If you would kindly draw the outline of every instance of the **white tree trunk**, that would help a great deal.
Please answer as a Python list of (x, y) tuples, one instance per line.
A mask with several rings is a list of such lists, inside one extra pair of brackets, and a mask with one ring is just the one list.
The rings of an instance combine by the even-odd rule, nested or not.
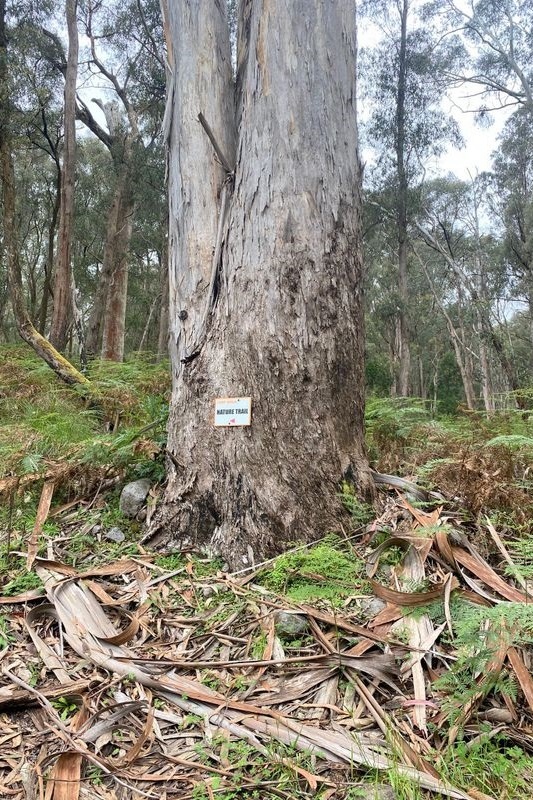
[[(355, 22), (353, 4), (347, 0), (325, 4), (320, 0), (266, 0), (241, 3), (236, 91), (231, 76), (229, 39), (223, 3), (211, 0), (169, 3), (166, 16), (172, 72), (169, 101), (170, 287), (171, 354), (174, 380), (168, 442), (173, 462), (164, 506), (155, 532), (167, 531), (177, 547), (186, 537), (209, 545), (235, 566), (275, 551), (288, 541), (318, 536), (336, 526), (342, 511), (337, 488), (342, 477), (352, 477), (359, 488), (369, 489), (370, 482), (363, 452), (363, 412), (364, 404), (361, 247), (360, 242), (360, 185), (355, 102)], [(213, 426), (215, 397), (252, 396), (252, 426), (220, 429)], [(203, 111), (226, 163), (237, 162), (232, 176), (216, 160), (213, 145), (196, 118)]]

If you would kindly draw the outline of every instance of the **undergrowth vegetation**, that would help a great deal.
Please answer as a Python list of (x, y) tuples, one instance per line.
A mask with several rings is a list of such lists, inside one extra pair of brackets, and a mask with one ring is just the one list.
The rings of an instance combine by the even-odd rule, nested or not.
[(482, 513), (492, 516), (507, 529), (527, 533), (533, 530), (533, 500), (531, 496), (533, 485), (533, 413), (515, 410), (496, 413), (488, 417), (481, 412), (459, 411), (457, 415), (433, 418), (423, 401), (401, 399), (397, 400), (373, 398), (367, 402), (367, 442), (371, 461), (378, 471), (403, 475), (414, 475), (425, 488), (434, 488), (456, 501), (457, 505), (475, 515)]
[[(23, 554), (34, 523), (44, 478), (54, 479), (54, 505), (37, 542), (37, 555), (46, 556), (46, 542), (53, 540), (56, 555), (70, 565), (88, 557), (94, 562), (136, 552), (140, 524), (124, 519), (119, 512), (117, 483), (146, 476), (154, 483), (164, 479), (164, 450), (169, 392), (168, 363), (154, 363), (141, 353), (122, 364), (94, 361), (89, 366), (90, 395), (61, 383), (44, 363), (23, 345), (0, 347), (0, 580), (4, 594), (12, 596), (37, 587), (41, 584), (35, 575), (26, 571)], [(85, 497), (92, 498), (90, 510), (83, 505), (73, 508), (65, 530), (56, 520), (55, 511)], [(100, 534), (117, 525), (125, 534), (125, 542), (113, 543)]]
[(361, 587), (364, 574), (364, 565), (353, 549), (348, 547), (334, 535), (328, 535), (320, 542), (309, 548), (303, 548), (280, 556), (270, 568), (264, 570), (260, 576), (260, 582), (277, 593), (285, 595), (296, 603), (306, 603), (319, 599), (327, 601), (333, 606), (341, 605), (345, 599), (354, 594), (354, 587)]
[(140, 353), (124, 364), (96, 361), (91, 363), (88, 375), (91, 381), (91, 395), (84, 396), (85, 389), (75, 390), (59, 382), (47, 366), (24, 346), (3, 346), (0, 350), (0, 478), (10, 475), (24, 476), (31, 473), (45, 471), (52, 463), (63, 462), (96, 466), (114, 465), (134, 470), (139, 463), (153, 460), (159, 442), (163, 441), (167, 415), (169, 388), (168, 364), (154, 364)]
[[(10, 597), (41, 588), (40, 578), (26, 568), (26, 550), (45, 476), (55, 476), (54, 505), (37, 541), (37, 555), (47, 556), (47, 545), (53, 541), (54, 556), (68, 565), (85, 566), (144, 553), (138, 544), (143, 523), (123, 518), (118, 507), (119, 488), (126, 480), (146, 476), (155, 484), (164, 479), (165, 431), (169, 394), (168, 367), (140, 355), (123, 364), (93, 362), (90, 367), (91, 397), (60, 384), (46, 367), (23, 346), (0, 348), (0, 580), (3, 596)], [(511, 411), (490, 416), (469, 412), (434, 419), (422, 401), (370, 399), (367, 406), (367, 447), (374, 470), (408, 477), (435, 494), (424, 510), (443, 505), (448, 519), (466, 522), (479, 550), (488, 558), (496, 558), (500, 572), (516, 582), (529, 594), (533, 577), (533, 424), (528, 413)], [(406, 552), (393, 541), (386, 546), (392, 530), (376, 522), (376, 508), (362, 501), (347, 481), (338, 490), (349, 516), (343, 536), (330, 534), (311, 546), (296, 547), (260, 569), (253, 580), (256, 590), (282, 598), (294, 615), (301, 605), (312, 604), (335, 615), (341, 609), (365, 621), (365, 604), (373, 594), (365, 563), (370, 548), (384, 547), (374, 579), (384, 582), (400, 567)], [(533, 645), (533, 610), (523, 603), (505, 602), (490, 608), (453, 596), (446, 616), (443, 600), (405, 611), (405, 618), (427, 616), (437, 626), (453, 620), (443, 639), (456, 653), (449, 668), (433, 685), (434, 694), (448, 718), (442, 741), (470, 702), (497, 696), (515, 698), (518, 690), (512, 675), (504, 670), (479, 685), (503, 639), (510, 648)], [(469, 739), (461, 728), (452, 744), (426, 753), (448, 781), (508, 800), (527, 800), (533, 772), (530, 750), (489, 729)], [(206, 610), (221, 607), (220, 615), (236, 613), (235, 603), (224, 606), (224, 595), (211, 587), (199, 598), (193, 580), (222, 572), (224, 564), (193, 553), (154, 555), (153, 569), (189, 576), (191, 596)], [(239, 741), (224, 756), (243, 760), (243, 774), (257, 770), (295, 797), (300, 796), (294, 772), (285, 766), (283, 748), (264, 759)], [(420, 800), (428, 795), (393, 770), (387, 777), (399, 800)], [(384, 776), (367, 773), (347, 787), (346, 798), (369, 797), (368, 788), (383, 781)], [(308, 644), (305, 631), (281, 637), (288, 654), (297, 653)], [(486, 533), (490, 523), (504, 540), (511, 560), (503, 564), (493, 540)], [(253, 640), (249, 656), (261, 660), (269, 645), (265, 631)], [(13, 637), (5, 617), (0, 617), (0, 649), (8, 647)], [(116, 526), (126, 534), (122, 542), (111, 542), (101, 534)], [(205, 685), (218, 690), (217, 674), (207, 670), (202, 679)], [(57, 708), (63, 719), (76, 709), (59, 700)], [(298, 754), (300, 768), (312, 770), (312, 760)], [(234, 678), (235, 688), (248, 689), (246, 675)], [(453, 523), (438, 522), (439, 532), (452, 533)], [(239, 790), (233, 788), (216, 796), (239, 797)], [(193, 794), (200, 800), (208, 796), (200, 785)], [(68, 508), (72, 500), (86, 497), (89, 502)], [(429, 586), (403, 587), (403, 591), (426, 591)], [(428, 525), (424, 534), (429, 537), (437, 532)], [(401, 640), (401, 627), (397, 627), (396, 642)], [(168, 610), (173, 602), (171, 594), (166, 599)]]

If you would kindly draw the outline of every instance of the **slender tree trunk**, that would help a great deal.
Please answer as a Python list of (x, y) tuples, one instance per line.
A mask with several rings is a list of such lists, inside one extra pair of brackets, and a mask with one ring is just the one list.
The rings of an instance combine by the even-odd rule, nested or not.
[[(473, 398), (473, 409), (477, 408), (477, 401), (475, 387), (475, 378), (474, 359), (470, 347), (467, 348), (464, 354), (465, 375), (468, 388), (468, 396)], [(466, 387), (465, 389), (465, 396), (466, 394)]]
[(459, 320), (456, 331), (457, 337), (457, 344), (460, 344), (462, 368), (459, 366), (463, 383), (467, 408), (471, 410), (475, 410), (477, 406), (476, 392), (474, 386), (474, 369), (473, 352), (468, 340), (466, 333), (464, 319), (464, 305), (463, 288), (459, 283), (456, 288), (458, 299), (458, 310)]
[(482, 388), (482, 393), (486, 415), (490, 415), (495, 411), (494, 394), (492, 383), (492, 373), (486, 345), (481, 338), (479, 347), (480, 357), (481, 378)]
[(45, 265), (45, 271), (39, 315), (38, 329), (41, 334), (45, 335), (46, 326), (48, 314), (48, 304), (52, 291), (52, 282), (54, 259), (55, 238), (60, 206), (61, 184), (61, 171), (58, 166), (56, 185), (56, 191), (48, 230), (47, 253)]
[(2, 295), (0, 298), (0, 334), (5, 341), (7, 341), (6, 329), (5, 320), (5, 314), (8, 304), (8, 294), (7, 289), (2, 291)]
[(35, 269), (36, 265), (33, 263), (27, 263), (26, 276), (27, 295), (28, 313), (31, 320), (35, 320), (37, 304), (37, 290)]
[(398, 190), (397, 207), (398, 261), (398, 294), (400, 306), (398, 313), (399, 357), (398, 394), (402, 396), (409, 396), (410, 356), (408, 313), (409, 301), (408, 278), (408, 234), (407, 215), (408, 181), (405, 161), (406, 117), (407, 52), (407, 22), (409, 10), (409, 0), (403, 0), (400, 8), (401, 28), (396, 115), (396, 147)]
[(149, 335), (150, 329), (157, 305), (161, 303), (161, 296), (157, 295), (153, 300), (150, 305), (149, 310), (140, 340), (136, 349), (141, 352), (145, 350), (147, 343)]
[(425, 382), (424, 367), (423, 361), (421, 355), (418, 358), (418, 367), (419, 389), (419, 395), (421, 399), (426, 400), (427, 396), (427, 391)]
[(528, 288), (528, 298), (529, 320), (530, 351), (530, 381), (533, 381), (533, 272), (529, 273)]
[(104, 245), (103, 259), (92, 307), (87, 326), (87, 351), (89, 356), (94, 357), (99, 352), (106, 305), (106, 299), (114, 265), (115, 240), (124, 188), (123, 177), (118, 176), (111, 205), (109, 208), (106, 227), (106, 239)]
[[(166, 5), (173, 74), (169, 83), (170, 312), (173, 385), (168, 447), (173, 459), (165, 501), (153, 533), (171, 530), (176, 547), (187, 538), (222, 554), (234, 567), (279, 550), (287, 541), (309, 538), (336, 527), (343, 514), (337, 488), (344, 475), (369, 490), (369, 473), (363, 453), (363, 330), (360, 213), (360, 168), (358, 159), (355, 99), (355, 17), (351, 1), (323, 5), (322, 0), (243, 2), (238, 45), (237, 120), (235, 124), (229, 40), (224, 5), (213, 0), (186, 0)], [(221, 428), (213, 426), (215, 397), (252, 397), (252, 423), (249, 427)], [(195, 117), (204, 110), (220, 155), (216, 160), (211, 142)]]
[(112, 265), (107, 286), (105, 309), (103, 325), (101, 358), (108, 360), (122, 361), (124, 354), (125, 328), (129, 264), (129, 249), (132, 232), (132, 224), (135, 206), (131, 192), (130, 179), (126, 178), (117, 215), (115, 233), (112, 239), (112, 250), (110, 254)]
[(436, 416), (438, 409), (438, 392), (439, 372), (440, 360), (438, 352), (436, 350), (434, 360), (434, 369), (432, 382), (433, 386), (432, 407), (432, 415)]
[(398, 389), (397, 360), (397, 356), (398, 350), (397, 346), (398, 342), (398, 320), (396, 320), (394, 324), (394, 329), (391, 333), (388, 350), (389, 350), (389, 361), (390, 383), (390, 397), (394, 398), (398, 396)]
[(65, 349), (73, 314), (71, 266), (71, 250), (74, 213), (74, 198), (76, 147), (76, 88), (78, 61), (78, 35), (76, 14), (77, 10), (77, 0), (66, 0), (65, 6), (69, 45), (65, 77), (64, 102), (64, 144), (63, 165), (61, 173), (61, 192), (56, 267), (54, 283), (54, 299), (50, 338), (52, 344), (60, 350)]
[(475, 410), (476, 406), (476, 401), (472, 373), (468, 370), (468, 366), (459, 345), (452, 335), (453, 346), (457, 365), (459, 369), (463, 385), (466, 405), (469, 410)]
[(132, 197), (129, 152), (124, 152), (124, 158), (115, 164), (116, 184), (111, 205), (108, 214), (102, 267), (99, 278), (91, 312), (88, 319), (86, 344), (88, 356), (94, 357), (100, 351), (103, 358), (120, 361), (123, 359), (124, 347), (125, 318), (128, 278), (128, 258), (135, 205)]

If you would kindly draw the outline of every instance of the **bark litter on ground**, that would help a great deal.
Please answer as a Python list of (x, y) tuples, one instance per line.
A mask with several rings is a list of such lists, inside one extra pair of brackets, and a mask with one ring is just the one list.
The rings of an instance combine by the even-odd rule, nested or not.
[[(366, 594), (358, 586), (339, 608), (322, 601), (297, 605), (257, 584), (260, 571), (202, 576), (202, 562), (191, 560), (182, 568), (165, 572), (149, 553), (79, 570), (60, 562), (50, 541), (47, 560), (36, 557), (36, 535), (28, 541), (28, 565), (42, 578), (44, 590), (0, 599), (10, 632), (0, 653), (0, 796), (52, 800), (147, 798), (173, 799), (319, 796), (327, 800), (341, 799), (360, 785), (363, 797), (378, 796), (391, 773), (419, 784), (431, 796), (486, 800), (492, 796), (450, 784), (435, 766), (434, 753), (452, 745), (466, 731), (470, 739), (488, 728), (532, 751), (533, 680), (530, 673), (531, 653), (487, 612), (499, 604), (529, 604), (528, 587), (512, 580), (485, 559), (468, 538), (468, 528), (440, 507), (421, 511), (398, 492), (386, 495), (381, 516), (346, 543), (365, 560), (368, 580)], [(485, 669), (478, 674), (468, 698), (459, 709), (435, 682), (457, 659), (452, 632), (453, 600), (458, 596), (477, 609), (487, 608), (486, 638), (495, 642)], [(514, 676), (518, 698), (495, 688), (502, 673)], [(492, 525), (486, 534), (495, 542), (503, 564), (513, 561)], [(53, 487), (46, 483), (38, 522), (41, 527), (49, 510)], [(443, 621), (435, 622), (427, 607), (436, 600), (443, 604)], [(398, 555), (394, 564), (382, 566), (392, 547)], [(389, 536), (376, 547), (377, 533), (386, 529)]]

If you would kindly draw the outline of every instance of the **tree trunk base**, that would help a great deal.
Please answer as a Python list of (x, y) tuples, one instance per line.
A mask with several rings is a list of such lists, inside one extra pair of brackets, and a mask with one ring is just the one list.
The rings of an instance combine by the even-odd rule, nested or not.
[[(272, 482), (272, 472), (268, 478), (268, 493), (253, 490), (248, 480), (239, 472), (226, 471), (204, 488), (198, 474), (180, 478), (174, 470), (169, 479), (163, 503), (142, 542), (161, 549), (177, 552), (191, 550), (222, 558), (231, 570), (246, 568), (278, 554), (295, 544), (314, 541), (329, 533), (342, 532), (350, 522), (350, 514), (342, 504), (340, 485), (341, 475), (337, 483), (308, 468), (288, 484)], [(353, 483), (356, 492), (365, 502), (373, 498), (375, 490), (371, 473), (365, 461), (350, 466), (344, 478)]]

